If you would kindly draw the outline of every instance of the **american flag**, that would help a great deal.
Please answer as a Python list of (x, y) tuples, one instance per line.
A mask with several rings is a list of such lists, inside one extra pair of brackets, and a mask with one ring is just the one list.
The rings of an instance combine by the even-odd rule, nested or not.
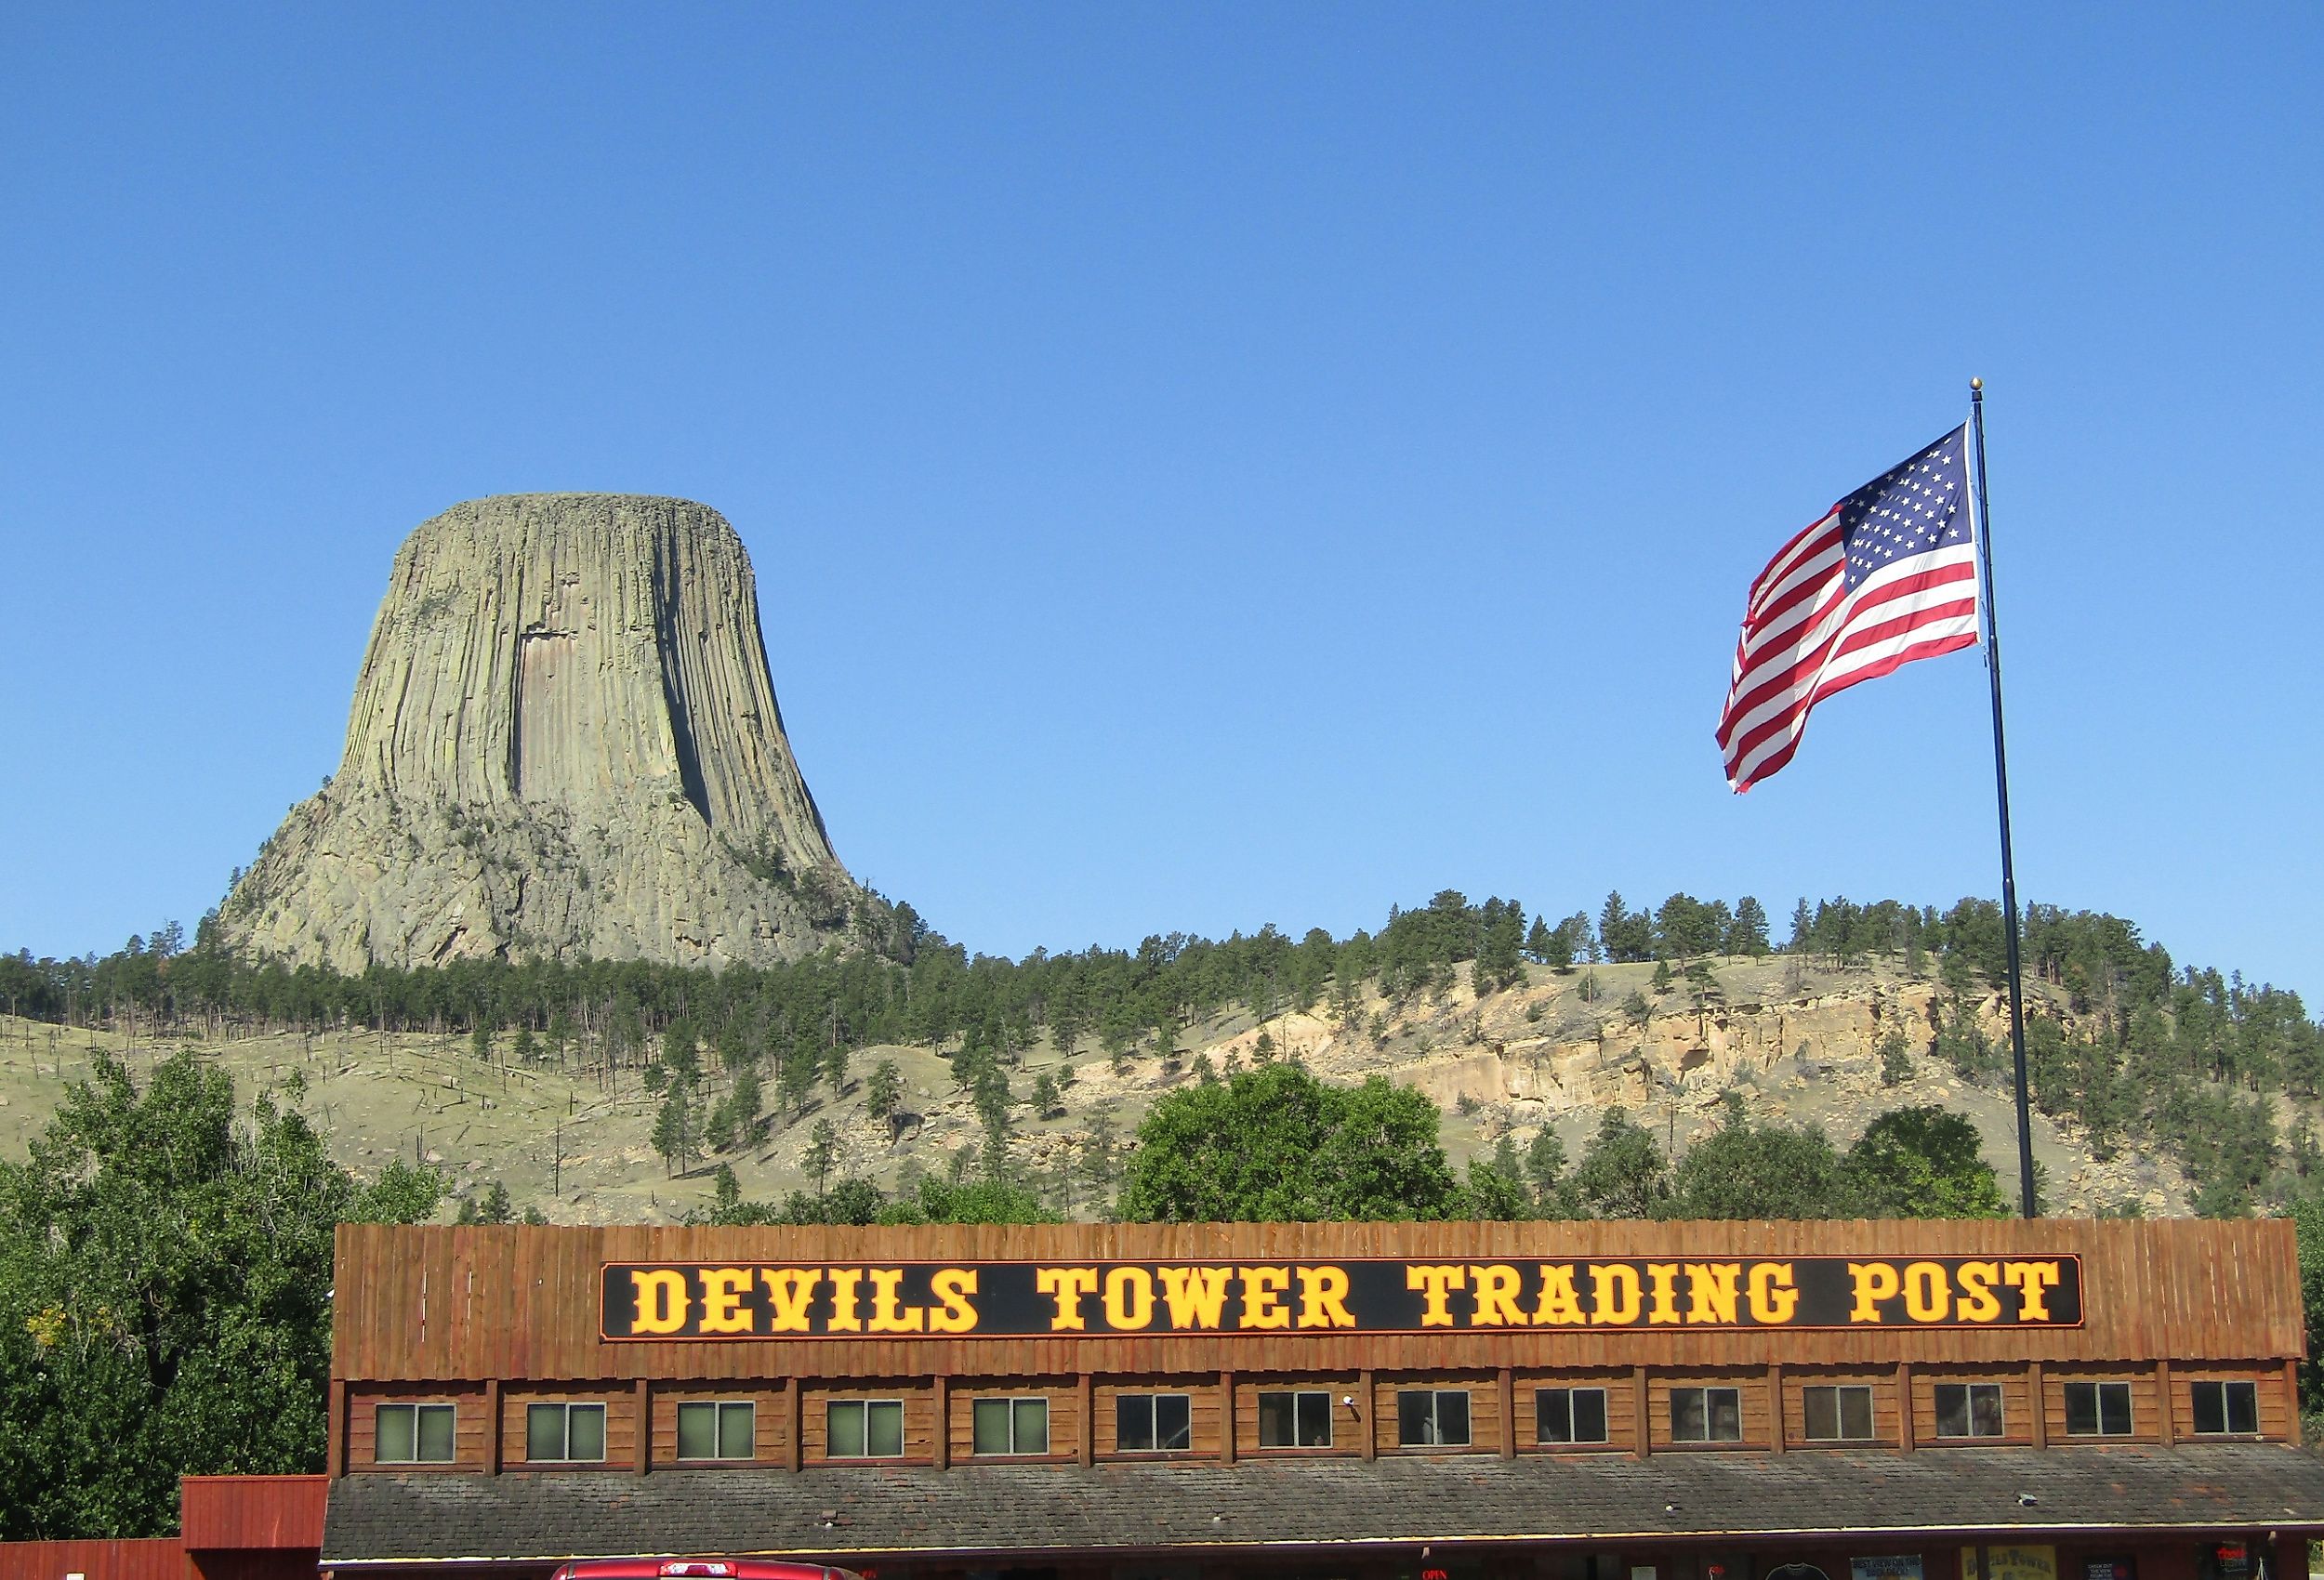
[(1903, 664), (1970, 646), (1978, 640), (1975, 551), (1965, 459), (1965, 424), (1846, 497), (1785, 546), (1752, 584), (1737, 645), (1730, 690), (1717, 732), (1728, 781), (1738, 794), (1781, 769), (1793, 756), (1814, 704), (1845, 687), (1890, 673)]

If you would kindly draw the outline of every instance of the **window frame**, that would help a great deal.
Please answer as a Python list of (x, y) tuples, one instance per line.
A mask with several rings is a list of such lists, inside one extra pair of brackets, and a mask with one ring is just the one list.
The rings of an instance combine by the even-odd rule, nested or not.
[[(1336, 1420), (1330, 1389), (1265, 1389), (1256, 1390), (1255, 1426), (1259, 1435), (1259, 1448), (1270, 1452), (1317, 1452), (1332, 1449), (1336, 1434)], [(1271, 1398), (1288, 1398), (1292, 1442), (1287, 1443), (1269, 1443), (1265, 1437), (1268, 1416), (1267, 1401)], [(1302, 1436), (1303, 1402), (1320, 1399), (1324, 1431), (1321, 1442), (1298, 1442)]]
[[(849, 1462), (897, 1460), (905, 1457), (906, 1441), (905, 1402), (901, 1398), (880, 1397), (825, 1399), (825, 1459)], [(835, 1416), (843, 1412), (852, 1412), (858, 1416), (862, 1452), (851, 1454), (835, 1453), (833, 1447)], [(874, 1410), (893, 1410), (896, 1428), (894, 1453), (876, 1452), (871, 1429)]]
[[(1934, 1384), (1932, 1399), (1935, 1439), (1947, 1442), (1991, 1442), (2008, 1437), (2005, 1390), (2000, 1382), (1940, 1382)], [(1961, 1418), (1964, 1429), (1957, 1433), (1945, 1430), (1947, 1392), (1957, 1390), (1961, 1394)], [(1991, 1395), (1994, 1429), (1988, 1432), (1978, 1430), (1977, 1399), (1980, 1392)]]
[[(1183, 1390), (1121, 1391), (1116, 1394), (1116, 1452), (1130, 1454), (1183, 1454), (1192, 1452), (1192, 1394)], [(1184, 1424), (1174, 1436), (1182, 1434), (1183, 1442), (1164, 1442), (1160, 1415), (1163, 1400), (1176, 1401), (1184, 1413)], [(1127, 1442), (1124, 1429), (1126, 1410), (1133, 1413), (1143, 1406), (1145, 1432), (1149, 1441), (1141, 1446)]]
[[(385, 1400), (375, 1402), (374, 1412), (373, 1464), (410, 1467), (457, 1464), (457, 1403), (450, 1401), (407, 1401)], [(390, 1412), (410, 1415), (413, 1455), (407, 1458), (390, 1458), (380, 1452), (384, 1436), (384, 1420)], [(420, 1424), (424, 1413), (439, 1412), (450, 1417), (451, 1427), (448, 1436), (448, 1452), (439, 1457), (423, 1455)]]
[[(607, 1463), (607, 1405), (602, 1400), (526, 1401), (524, 1464), (528, 1465), (602, 1465)], [(553, 1455), (535, 1455), (534, 1423), (540, 1412), (559, 1412), (559, 1442), (561, 1452)], [(596, 1415), (598, 1438), (597, 1452), (591, 1456), (573, 1453), (573, 1425), (575, 1414)]]
[[(2128, 1438), (2135, 1435), (2135, 1417), (2131, 1385), (2126, 1379), (2067, 1378), (2061, 1384), (2065, 1435), (2075, 1438), (2098, 1439)], [(2076, 1425), (2078, 1394), (2086, 1400), (2090, 1425), (2080, 1429)], [(2108, 1406), (2110, 1399), (2119, 1402), (2119, 1427), (2111, 1427), (2108, 1423), (2113, 1415)]]
[[(976, 1458), (1037, 1458), (1051, 1454), (1050, 1401), (1047, 1394), (1024, 1395), (984, 1395), (971, 1399), (971, 1454)], [(980, 1446), (977, 1416), (992, 1405), (1006, 1408), (1010, 1447), (1000, 1450), (989, 1450)], [(1038, 1404), (1040, 1416), (1040, 1444), (1037, 1449), (1020, 1444), (1020, 1416), (1025, 1406)]]
[[(1473, 1446), (1473, 1400), (1468, 1388), (1414, 1388), (1397, 1389), (1397, 1447), (1406, 1449), (1468, 1448)], [(1426, 1430), (1436, 1435), (1417, 1439), (1406, 1436), (1408, 1425), (1405, 1401), (1423, 1398), (1428, 1401)], [(1444, 1437), (1445, 1428), (1442, 1417), (1445, 1399), (1459, 1396), (1461, 1436), (1458, 1441)]]
[[(1535, 1389), (1535, 1406), (1536, 1442), (1538, 1446), (1559, 1447), (1586, 1446), (1611, 1442), (1607, 1389), (1602, 1385), (1542, 1385)], [(1594, 1395), (1596, 1399), (1598, 1435), (1592, 1439), (1580, 1436), (1575, 1415), (1575, 1402), (1580, 1395)], [(1564, 1396), (1567, 1436), (1561, 1439), (1544, 1435), (1544, 1417), (1552, 1396)]]
[[(2251, 1379), (2190, 1379), (2190, 1435), (2205, 1437), (2255, 1437), (2260, 1435), (2257, 1381)], [(2219, 1426), (2213, 1429), (2202, 1427), (2203, 1399), (2207, 1390), (2217, 1400)], [(2249, 1427), (2238, 1428), (2231, 1401), (2239, 1395), (2250, 1402)]]
[[(674, 1454), (678, 1463), (694, 1465), (749, 1463), (757, 1459), (756, 1401), (751, 1399), (731, 1400), (681, 1400), (677, 1402), (674, 1423)], [(706, 1455), (688, 1455), (685, 1450), (687, 1411), (710, 1410), (712, 1453)], [(739, 1454), (726, 1453), (726, 1424), (730, 1412), (741, 1412), (746, 1421), (746, 1451)]]
[[(1710, 1445), (1738, 1444), (1744, 1442), (1741, 1415), (1741, 1388), (1737, 1385), (1672, 1385), (1668, 1391), (1669, 1441), (1675, 1445)], [(1680, 1432), (1682, 1398), (1698, 1395), (1703, 1436), (1684, 1436)], [(1721, 1394), (1731, 1400), (1734, 1413), (1734, 1435), (1720, 1436), (1715, 1406)]]
[[(1802, 1387), (1802, 1442), (1820, 1444), (1865, 1443), (1880, 1441), (1877, 1427), (1877, 1412), (1872, 1385), (1865, 1383), (1808, 1384)], [(1825, 1434), (1816, 1431), (1814, 1396), (1830, 1394), (1832, 1433)], [(1860, 1399), (1862, 1404), (1864, 1431), (1857, 1433), (1848, 1431), (1848, 1402)]]

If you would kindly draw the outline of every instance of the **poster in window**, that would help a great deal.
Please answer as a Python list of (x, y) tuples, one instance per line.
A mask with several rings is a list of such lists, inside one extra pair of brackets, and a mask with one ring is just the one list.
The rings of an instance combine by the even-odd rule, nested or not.
[[(1993, 1546), (1984, 1549), (1985, 1560), (1982, 1580), (2058, 1580), (2055, 1547), (2028, 1545), (2025, 1546)], [(1979, 1549), (1974, 1547), (1961, 1548), (1962, 1580), (1980, 1580)]]
[(2137, 1580), (2135, 1560), (2130, 1557), (2085, 1558), (2082, 1580)]
[(1851, 1558), (1851, 1580), (1923, 1580), (1922, 1561), (1920, 1553)]

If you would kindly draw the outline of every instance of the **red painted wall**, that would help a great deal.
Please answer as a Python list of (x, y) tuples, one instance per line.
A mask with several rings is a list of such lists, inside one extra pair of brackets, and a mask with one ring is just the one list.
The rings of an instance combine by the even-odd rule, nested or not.
[(320, 1552), (329, 1479), (319, 1476), (189, 1476), (181, 1479), (181, 1546), (196, 1554), (206, 1549), (294, 1548)]
[(87, 1580), (191, 1580), (191, 1569), (179, 1541), (174, 1538), (122, 1540), (0, 1542), (0, 1580), (64, 1580), (69, 1574), (84, 1574)]

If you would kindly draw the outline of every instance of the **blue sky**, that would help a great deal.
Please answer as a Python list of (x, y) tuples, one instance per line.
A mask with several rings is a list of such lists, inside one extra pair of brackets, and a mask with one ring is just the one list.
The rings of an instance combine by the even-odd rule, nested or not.
[(79, 953), (205, 910), (285, 810), (335, 767), (358, 658), (397, 543), (459, 499), (535, 488), (678, 493), (725, 511), (754, 554), (776, 685), (799, 757), (850, 867), (978, 950), (1132, 943), (1146, 931), (1365, 926), (1447, 885), (1561, 914), (1623, 894), (1950, 899), (1998, 890), (1984, 672), (1972, 653), (1918, 665), (1824, 704), (1795, 763), (1745, 798), (1725, 790), (1711, 736), (1747, 581), (1784, 538), (1868, 476), (1961, 420), (1969, 375), (1986, 377), (2022, 892), (2130, 915), (2186, 959), (2323, 994), (2315, 472), (2320, 450), (2324, 14), (2312, 7), (236, 7), (20, 5), (0, 13), (0, 945)]

